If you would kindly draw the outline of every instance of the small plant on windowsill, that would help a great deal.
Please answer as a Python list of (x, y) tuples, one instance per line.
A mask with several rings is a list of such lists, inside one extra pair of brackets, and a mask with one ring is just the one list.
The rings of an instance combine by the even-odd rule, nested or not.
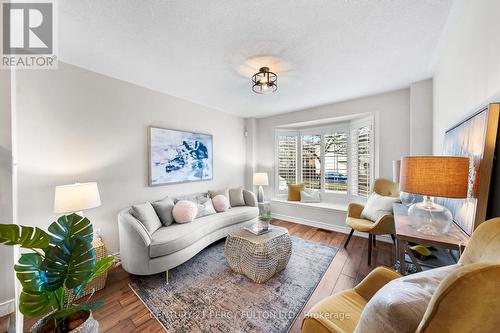
[(62, 216), (48, 227), (48, 233), (38, 228), (15, 225), (0, 224), (0, 244), (11, 245), (18, 245), (31, 251), (22, 254), (18, 262), (14, 267), (16, 275), (22, 286), (19, 303), (19, 310), (27, 317), (45, 316), (32, 327), (32, 332), (47, 332), (66, 333), (78, 328), (78, 332), (98, 332), (98, 323), (92, 317), (91, 312), (101, 306), (103, 302), (84, 302), (74, 303), (74, 300), (79, 298), (88, 283), (105, 272), (113, 263), (112, 255), (96, 262), (96, 253), (92, 246), (93, 234), (93, 227), (88, 219), (76, 214)]

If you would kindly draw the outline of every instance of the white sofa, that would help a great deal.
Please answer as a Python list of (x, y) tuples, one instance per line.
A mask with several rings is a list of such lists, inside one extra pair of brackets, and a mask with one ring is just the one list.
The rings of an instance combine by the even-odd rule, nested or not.
[(198, 218), (189, 223), (181, 224), (174, 223), (168, 227), (163, 226), (149, 233), (144, 225), (131, 214), (131, 207), (123, 210), (118, 214), (120, 249), (120, 255), (122, 266), (127, 272), (138, 275), (148, 275), (165, 272), (187, 261), (213, 242), (225, 237), (234, 230), (257, 221), (259, 212), (255, 196), (252, 192), (244, 190), (245, 206), (231, 207), (228, 211)]

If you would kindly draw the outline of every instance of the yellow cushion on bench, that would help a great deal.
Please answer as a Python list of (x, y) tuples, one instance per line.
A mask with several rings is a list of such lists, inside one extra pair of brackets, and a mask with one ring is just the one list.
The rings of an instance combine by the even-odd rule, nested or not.
[(305, 184), (303, 183), (299, 184), (289, 184), (288, 187), (288, 201), (300, 201), (300, 192), (305, 189)]

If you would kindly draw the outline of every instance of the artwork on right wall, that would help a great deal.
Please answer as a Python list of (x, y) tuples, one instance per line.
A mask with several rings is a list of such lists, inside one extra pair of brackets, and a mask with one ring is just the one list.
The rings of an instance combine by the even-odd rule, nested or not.
[(454, 199), (442, 198), (436, 199), (439, 203), (449, 208), (453, 215), (454, 222), (466, 233), (470, 236), (476, 227), (486, 219), (486, 215), (492, 170), (496, 144), (499, 119), (500, 104), (491, 104), (445, 132), (444, 155), (457, 156), (466, 156), (470, 158), (468, 197), (465, 199)]

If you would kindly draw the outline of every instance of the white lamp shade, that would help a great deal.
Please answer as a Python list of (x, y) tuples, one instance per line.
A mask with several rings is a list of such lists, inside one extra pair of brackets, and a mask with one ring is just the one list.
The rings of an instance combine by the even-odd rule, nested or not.
[(68, 213), (75, 212), (97, 207), (101, 205), (100, 195), (98, 190), (97, 183), (93, 182), (87, 183), (74, 183), (76, 184), (57, 186), (55, 189), (54, 212), (57, 213)]
[(253, 178), (253, 184), (257, 186), (265, 186), (269, 185), (268, 178), (268, 174), (266, 173), (254, 173)]

